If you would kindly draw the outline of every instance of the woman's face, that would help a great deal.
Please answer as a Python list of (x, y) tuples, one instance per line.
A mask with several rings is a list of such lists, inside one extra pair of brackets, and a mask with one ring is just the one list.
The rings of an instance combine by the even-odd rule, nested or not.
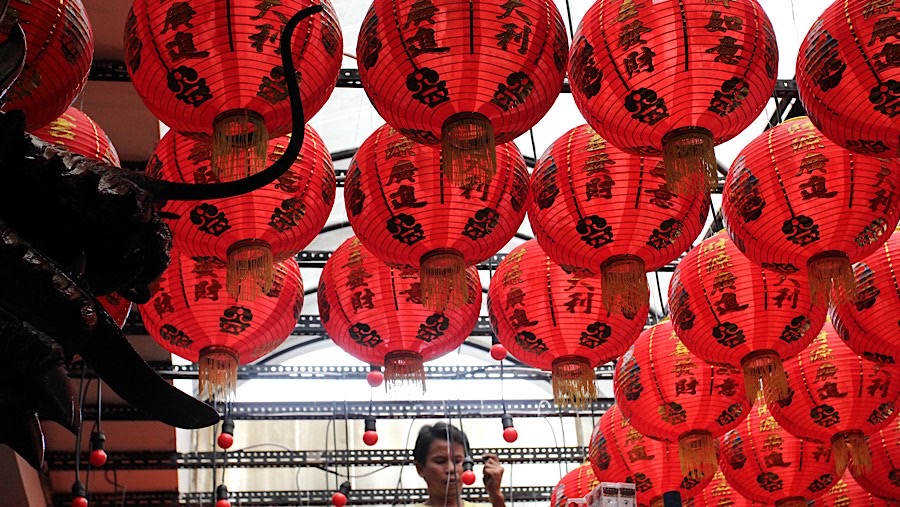
[(425, 480), (430, 498), (442, 498), (449, 496), (459, 495), (462, 485), (460, 478), (463, 471), (462, 465), (465, 454), (463, 445), (457, 442), (449, 443), (445, 440), (435, 439), (430, 446), (428, 454), (424, 465), (417, 463), (416, 467), (419, 475)]

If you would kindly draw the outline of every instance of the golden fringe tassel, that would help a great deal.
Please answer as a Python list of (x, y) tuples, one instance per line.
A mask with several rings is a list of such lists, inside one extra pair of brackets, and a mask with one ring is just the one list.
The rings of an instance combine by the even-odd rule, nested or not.
[(689, 432), (678, 439), (679, 449), (679, 456), (682, 475), (685, 477), (700, 478), (713, 476), (718, 469), (718, 459), (715, 439), (711, 433), (703, 431)]
[(442, 127), (441, 139), (442, 145), (442, 168), (444, 176), (454, 185), (462, 185), (473, 182), (489, 182), (496, 173), (496, 150), (494, 130), (490, 120), (481, 114), (473, 113), (460, 113), (452, 116), (445, 121)]
[(464, 306), (468, 300), (468, 284), (466, 266), (464, 259), (460, 253), (453, 250), (437, 250), (424, 255), (421, 260), (420, 276), (423, 304), (427, 309), (437, 312), (443, 312), (448, 309)]
[(828, 305), (829, 299), (833, 305), (837, 306), (855, 301), (857, 295), (856, 280), (851, 263), (844, 253), (834, 252), (827, 255), (820, 255), (808, 260), (808, 273), (810, 292), (814, 303), (820, 305)]
[(864, 474), (871, 470), (872, 464), (872, 457), (865, 434), (858, 430), (851, 430), (839, 433), (832, 438), (832, 451), (837, 471), (842, 474), (848, 465), (851, 467), (854, 474)]
[(646, 278), (645, 265), (640, 258), (629, 256), (616, 256), (608, 259), (600, 265), (602, 280), (602, 301), (607, 310), (611, 313), (621, 312), (627, 315), (632, 315), (637, 313), (639, 309), (648, 304), (649, 300), (649, 289)]
[(761, 350), (748, 355), (742, 362), (745, 385), (748, 398), (753, 404), (765, 396), (766, 403), (773, 403), (787, 397), (789, 392), (787, 378), (779, 355), (773, 351)]
[(388, 353), (385, 357), (385, 368), (384, 375), (386, 390), (391, 391), (397, 388), (405, 386), (409, 386), (421, 389), (421, 393), (425, 394), (425, 375), (424, 364), (422, 356), (417, 353), (405, 351), (396, 351)]
[(265, 295), (272, 289), (274, 273), (273, 255), (270, 247), (266, 242), (257, 240), (245, 240), (234, 244), (227, 250), (227, 259), (226, 288), (229, 295), (240, 301), (253, 301), (259, 296)]
[(673, 131), (666, 135), (663, 141), (663, 159), (666, 171), (666, 181), (670, 190), (676, 194), (684, 196), (697, 193), (716, 190), (718, 183), (717, 163), (714, 151), (713, 137), (709, 131), (701, 128), (686, 128)]
[(650, 507), (664, 507), (664, 501), (662, 497), (660, 497), (652, 500), (650, 504)]
[(236, 391), (238, 358), (234, 352), (225, 348), (209, 347), (201, 350), (199, 360), (199, 385), (200, 397), (215, 403), (233, 401)]
[(559, 407), (568, 406), (578, 409), (586, 408), (589, 404), (597, 398), (596, 375), (593, 369), (586, 359), (572, 356), (567, 356), (555, 360), (552, 364), (552, 370), (551, 374), (554, 399), (555, 404)]
[(242, 109), (237, 109), (224, 112), (215, 119), (213, 125), (213, 132), (211, 166), (213, 173), (223, 182), (238, 180), (257, 173), (266, 167), (269, 135), (262, 116), (254, 111)]
[(791, 497), (779, 500), (774, 503), (775, 507), (808, 507), (809, 502), (805, 498), (801, 497)]

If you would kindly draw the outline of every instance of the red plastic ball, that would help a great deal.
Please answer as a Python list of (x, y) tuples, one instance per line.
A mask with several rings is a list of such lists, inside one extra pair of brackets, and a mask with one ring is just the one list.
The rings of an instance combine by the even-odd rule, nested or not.
[(82, 496), (77, 496), (79, 497), (76, 497), (72, 500), (71, 507), (88, 507), (88, 502), (87, 498)]
[(366, 379), (368, 383), (371, 387), (378, 387), (383, 384), (384, 378), (384, 374), (379, 370), (372, 370), (367, 373)]
[(332, 495), (331, 502), (333, 506), (338, 507), (344, 507), (347, 502), (347, 496), (340, 492), (337, 492)]
[(106, 452), (101, 449), (95, 449), (90, 453), (89, 458), (89, 463), (94, 467), (101, 467), (105, 465), (107, 461), (108, 457)]
[(511, 443), (515, 442), (518, 438), (518, 434), (517, 430), (513, 427), (508, 427), (503, 430), (503, 437), (506, 442)]
[(466, 485), (470, 485), (474, 484), (476, 477), (474, 471), (467, 470), (462, 473), (461, 478), (462, 482)]
[(221, 499), (216, 502), (215, 507), (231, 507), (231, 502), (227, 499)]
[(506, 358), (508, 352), (506, 348), (503, 344), (498, 343), (491, 346), (490, 355), (494, 360), (501, 361)]
[(378, 440), (378, 435), (376, 431), (370, 430), (364, 433), (363, 438), (364, 443), (369, 446), (372, 446), (376, 444)]
[(217, 439), (217, 444), (220, 448), (224, 449), (228, 449), (232, 446), (234, 442), (234, 438), (232, 434), (228, 433), (220, 433)]

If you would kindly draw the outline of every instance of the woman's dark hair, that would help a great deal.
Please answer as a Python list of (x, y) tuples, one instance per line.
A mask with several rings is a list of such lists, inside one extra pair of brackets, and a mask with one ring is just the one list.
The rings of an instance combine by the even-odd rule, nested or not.
[(413, 454), (415, 462), (424, 466), (426, 463), (429, 450), (433, 441), (438, 440), (446, 441), (450, 443), (459, 443), (463, 445), (465, 453), (468, 454), (469, 450), (469, 442), (466, 435), (459, 429), (452, 425), (444, 422), (439, 422), (433, 425), (425, 425), (420, 430), (413, 450)]

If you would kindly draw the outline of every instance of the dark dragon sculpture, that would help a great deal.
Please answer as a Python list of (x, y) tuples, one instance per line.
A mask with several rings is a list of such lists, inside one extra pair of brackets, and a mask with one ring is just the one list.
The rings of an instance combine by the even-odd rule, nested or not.
[[(0, 443), (6, 443), (37, 469), (42, 466), (44, 447), (40, 419), (56, 421), (74, 432), (80, 423), (68, 378), (68, 368), (76, 354), (122, 399), (168, 425), (184, 428), (200, 428), (218, 423), (219, 415), (214, 409), (177, 389), (158, 376), (136, 352), (95, 296), (116, 293), (139, 304), (149, 300), (148, 285), (160, 276), (168, 264), (172, 235), (156, 210), (165, 200), (196, 200), (236, 196), (263, 186), (287, 171), (301, 150), (305, 123), (297, 80), (287, 79), (293, 124), (291, 139), (281, 158), (263, 171), (238, 181), (201, 185), (164, 182), (64, 151), (25, 133), (25, 116), (20, 110), (0, 114), (0, 357)], [(21, 71), (25, 56), (25, 36), (18, 24), (0, 47), (0, 101)], [(289, 44), (299, 22), (323, 9), (319, 5), (299, 11), (285, 26), (281, 40), (282, 63), (286, 76), (296, 75)]]

